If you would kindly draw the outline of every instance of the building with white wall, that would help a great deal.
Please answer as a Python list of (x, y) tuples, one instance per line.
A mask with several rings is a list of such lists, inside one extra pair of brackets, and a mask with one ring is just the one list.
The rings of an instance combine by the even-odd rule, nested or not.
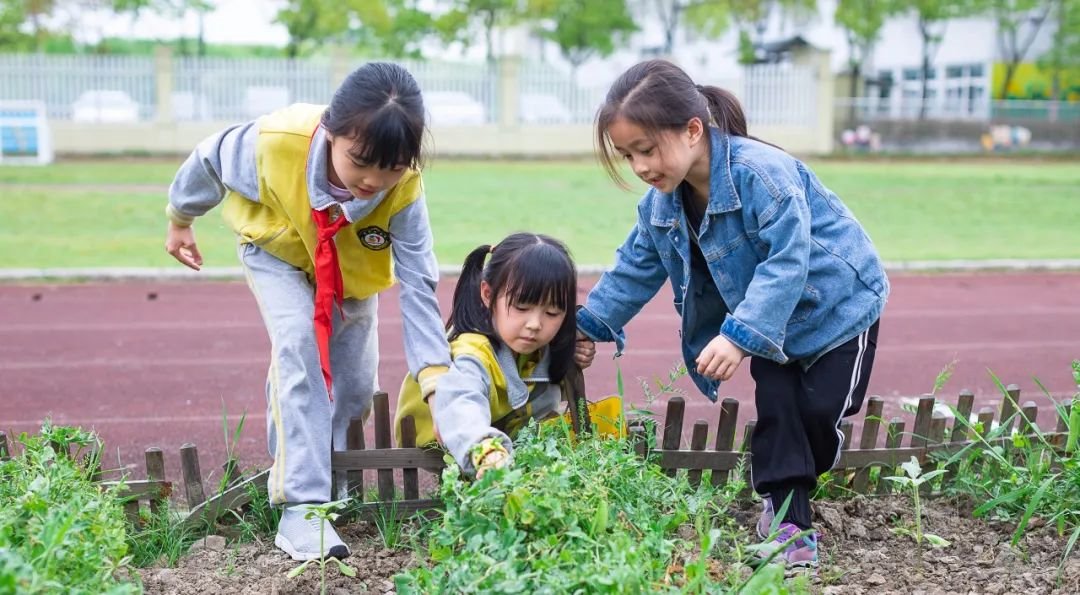
[[(927, 93), (928, 112), (951, 117), (984, 117), (990, 111), (991, 97), (1000, 97), (1001, 62), (996, 23), (990, 15), (951, 20), (935, 28), (943, 37), (932, 57)], [(886, 23), (873, 53), (863, 66), (862, 106), (883, 116), (903, 117), (918, 114), (922, 95), (922, 41), (915, 15), (891, 17)], [(833, 69), (838, 75), (848, 72), (849, 50), (844, 32), (833, 21), (837, 0), (818, 0), (817, 14), (794, 17), (774, 14), (759, 38), (767, 43), (799, 36), (813, 47), (830, 51)], [(700, 81), (720, 84), (737, 77), (740, 67), (737, 60), (738, 32), (732, 28), (718, 39), (705, 38), (683, 28), (677, 33), (672, 57)], [(636, 19), (642, 30), (632, 36), (627, 47), (608, 58), (590, 60), (579, 69), (578, 82), (583, 85), (607, 85), (621, 72), (639, 60), (659, 54), (663, 45), (664, 33), (650, 3), (638, 3)], [(1015, 98), (1041, 98), (1039, 77), (1033, 62), (1049, 48), (1054, 28), (1051, 18), (1038, 29), (1038, 34), (1024, 59), (1026, 63), (1009, 94)], [(537, 37), (525, 35), (527, 39), (521, 46), (527, 59), (541, 60), (569, 69), (554, 45)], [(1033, 25), (1029, 20), (1022, 28), (1021, 37), (1027, 35)]]

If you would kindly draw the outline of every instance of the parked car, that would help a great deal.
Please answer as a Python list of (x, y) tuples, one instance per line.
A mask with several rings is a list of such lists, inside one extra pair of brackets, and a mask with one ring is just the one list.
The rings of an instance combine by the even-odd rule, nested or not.
[(558, 97), (552, 94), (534, 93), (522, 93), (520, 100), (520, 114), (521, 122), (527, 124), (566, 124), (572, 122), (573, 116), (569, 109), (562, 102)]
[(211, 118), (210, 105), (209, 99), (204, 95), (200, 95), (190, 91), (176, 91), (171, 95), (173, 114), (176, 119), (182, 121), (192, 121), (207, 120)]
[(487, 111), (484, 105), (466, 93), (455, 91), (433, 91), (424, 93), (424, 103), (430, 115), (431, 124), (435, 126), (454, 125), (480, 125), (488, 122)]
[(290, 96), (290, 88), (282, 86), (250, 86), (245, 89), (244, 100), (244, 109), (247, 117), (254, 119), (278, 109), (286, 107), (291, 103)]
[(78, 122), (107, 123), (135, 122), (139, 121), (139, 104), (132, 99), (126, 92), (117, 90), (89, 90), (82, 93), (72, 104), (72, 120)]

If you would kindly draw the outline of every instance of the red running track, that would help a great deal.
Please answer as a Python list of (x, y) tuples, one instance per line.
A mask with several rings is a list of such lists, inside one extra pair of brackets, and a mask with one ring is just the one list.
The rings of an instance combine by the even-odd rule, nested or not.
[[(178, 471), (178, 449), (185, 442), (197, 443), (205, 473), (224, 461), (223, 403), (231, 426), (246, 412), (246, 426), (237, 448), (243, 464), (266, 465), (264, 377), (270, 348), (252, 297), (243, 283), (175, 282), (58, 285), (0, 285), (0, 429), (13, 433), (36, 430), (47, 415), (55, 422), (94, 428), (106, 443), (110, 467), (120, 457), (125, 466), (142, 468), (142, 451), (151, 445), (165, 449), (169, 477)], [(893, 293), (882, 322), (878, 354), (869, 392), (886, 397), (886, 416), (899, 414), (902, 398), (929, 392), (940, 369), (955, 360), (955, 372), (943, 392), (952, 399), (962, 387), (976, 391), (976, 406), (999, 406), (1000, 396), (988, 371), (1022, 388), (1022, 399), (1039, 402), (1043, 426), (1053, 422), (1035, 377), (1058, 399), (1075, 393), (1069, 363), (1080, 356), (1080, 273), (893, 275)], [(628, 327), (628, 350), (619, 361), (632, 402), (642, 406), (645, 397), (637, 377), (665, 376), (678, 361), (678, 323), (667, 288)], [(393, 397), (405, 371), (396, 291), (382, 295), (380, 334), (383, 354), (380, 370), (382, 385)], [(593, 396), (615, 392), (616, 369), (611, 347), (602, 345), (596, 363), (587, 373), (587, 383)], [(740, 399), (743, 422), (753, 416), (753, 389), (745, 363), (720, 394)], [(720, 409), (695, 392), (686, 378), (675, 384), (688, 391), (687, 428), (699, 417), (715, 425)], [(450, 280), (440, 286), (439, 299), (446, 313), (453, 286)], [(651, 408), (662, 413), (665, 396)]]

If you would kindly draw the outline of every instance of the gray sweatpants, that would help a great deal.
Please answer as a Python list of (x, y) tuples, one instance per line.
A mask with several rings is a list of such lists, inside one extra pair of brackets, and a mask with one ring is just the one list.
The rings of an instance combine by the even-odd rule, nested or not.
[(321, 503), (331, 501), (331, 450), (345, 450), (348, 424), (353, 417), (367, 417), (371, 409), (372, 397), (378, 386), (377, 295), (363, 300), (347, 299), (343, 303), (344, 320), (335, 306), (330, 351), (333, 380), (333, 402), (329, 400), (321, 369), (313, 322), (313, 288), (305, 273), (253, 245), (240, 243), (238, 252), (248, 283), (257, 302), (271, 341), (271, 360), (266, 384), (268, 445), (273, 461), (268, 480), (270, 504)]

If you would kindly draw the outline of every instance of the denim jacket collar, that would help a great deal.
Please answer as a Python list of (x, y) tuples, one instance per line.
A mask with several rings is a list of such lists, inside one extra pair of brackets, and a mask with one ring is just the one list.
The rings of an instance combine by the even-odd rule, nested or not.
[[(730, 155), (731, 149), (729, 136), (714, 127), (709, 127), (710, 137), (710, 193), (707, 214), (712, 215), (738, 210), (742, 207), (733, 181), (730, 166)], [(680, 198), (680, 185), (671, 193), (662, 193), (656, 190), (650, 190), (658, 196), (653, 202), (650, 224), (659, 227), (675, 227), (677, 222), (682, 219), (682, 204)]]

